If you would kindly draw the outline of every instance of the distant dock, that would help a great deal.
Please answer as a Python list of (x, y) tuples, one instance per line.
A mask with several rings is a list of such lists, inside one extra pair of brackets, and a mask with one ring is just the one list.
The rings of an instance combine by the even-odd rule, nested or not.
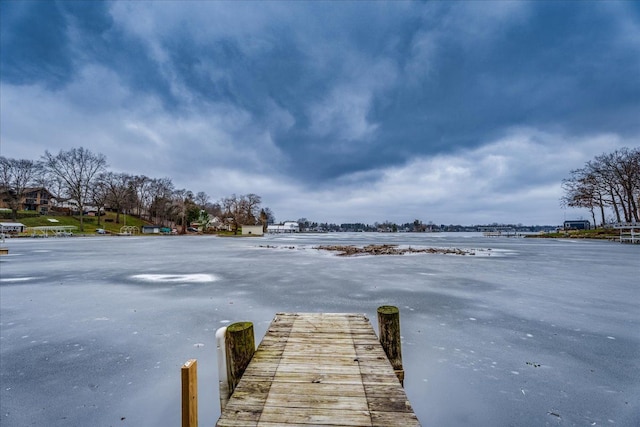
[(619, 239), (621, 243), (628, 243), (635, 244), (640, 243), (640, 223), (631, 222), (633, 223), (619, 223), (614, 225), (614, 228), (620, 230), (620, 235)]
[(478, 227), (478, 231), (481, 231), (485, 237), (522, 237), (525, 235), (522, 233), (518, 233), (513, 227), (503, 226), (481, 226), (483, 227)]

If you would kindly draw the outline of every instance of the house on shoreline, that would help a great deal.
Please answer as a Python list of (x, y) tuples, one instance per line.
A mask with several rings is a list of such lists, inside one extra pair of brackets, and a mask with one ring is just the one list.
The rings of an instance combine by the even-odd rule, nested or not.
[(8, 187), (0, 187), (0, 208), (10, 209), (15, 208), (20, 211), (33, 211), (45, 215), (48, 213), (51, 202), (55, 198), (45, 187), (36, 187), (26, 188), (19, 200), (15, 199), (15, 192), (12, 192)]
[(268, 225), (267, 230), (268, 233), (299, 233), (300, 231), (299, 224), (294, 221), (286, 221), (281, 224), (276, 224)]
[(591, 226), (590, 221), (586, 220), (565, 220), (563, 226), (564, 230), (590, 230)]

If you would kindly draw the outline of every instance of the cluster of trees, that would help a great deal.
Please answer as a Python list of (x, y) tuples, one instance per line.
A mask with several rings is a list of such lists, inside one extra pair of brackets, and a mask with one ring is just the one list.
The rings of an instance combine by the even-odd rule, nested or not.
[(439, 231), (439, 227), (431, 222), (424, 224), (421, 220), (417, 219), (410, 223), (398, 224), (387, 221), (380, 223), (376, 222), (372, 225), (358, 222), (354, 223), (331, 224), (327, 223), (320, 223), (308, 220), (307, 218), (301, 218), (297, 221), (301, 231), (316, 231), (325, 232), (329, 231), (336, 232), (388, 232), (407, 231), (416, 232)]
[(571, 171), (569, 178), (563, 180), (564, 195), (561, 200), (562, 206), (585, 208), (590, 211), (594, 225), (597, 224), (596, 217), (596, 211), (600, 218), (600, 223), (603, 227), (607, 222), (640, 222), (640, 147), (630, 149), (625, 148), (609, 153), (602, 154), (587, 162), (584, 167)]
[(132, 214), (155, 224), (171, 226), (181, 224), (183, 234), (188, 224), (195, 220), (208, 221), (210, 217), (219, 217), (236, 232), (240, 225), (262, 223), (265, 228), (267, 223), (275, 221), (270, 208), (261, 208), (261, 197), (255, 194), (225, 197), (218, 202), (210, 202), (209, 196), (204, 192), (195, 193), (186, 189), (176, 189), (170, 178), (151, 178), (146, 176), (108, 171), (106, 157), (81, 147), (53, 154), (48, 151), (38, 161), (0, 157), (0, 184), (6, 201), (12, 210), (15, 219), (27, 193), (34, 187), (46, 188), (58, 203), (68, 202), (74, 205), (80, 216), (80, 230), (84, 230), (83, 217), (87, 206), (94, 206), (100, 212), (108, 208), (116, 213), (116, 223), (120, 223), (120, 213)]
[(301, 218), (297, 221), (301, 231), (320, 232), (476, 232), (494, 229), (512, 230), (522, 232), (535, 232), (556, 230), (557, 226), (547, 225), (500, 224), (496, 223), (481, 225), (474, 225), (434, 224), (431, 220), (426, 224), (417, 219), (412, 222), (398, 224), (388, 221), (380, 223), (376, 221), (373, 225), (359, 222), (355, 223), (344, 223), (340, 224), (328, 223), (320, 223), (308, 220), (307, 218)]
[(275, 223), (275, 218), (270, 208), (261, 208), (261, 197), (255, 194), (252, 193), (238, 196), (234, 194), (228, 197), (222, 198), (219, 205), (216, 205), (216, 208), (230, 225), (233, 232), (236, 232), (242, 224), (249, 225), (261, 224), (266, 232), (267, 225)]

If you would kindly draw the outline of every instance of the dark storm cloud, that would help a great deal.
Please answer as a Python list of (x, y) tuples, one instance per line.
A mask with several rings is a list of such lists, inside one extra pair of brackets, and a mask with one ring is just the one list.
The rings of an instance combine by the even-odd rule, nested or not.
[(73, 60), (66, 29), (66, 20), (63, 12), (56, 2), (0, 2), (1, 35), (0, 54), (2, 69), (2, 80), (9, 83), (20, 84), (41, 83), (45, 85), (54, 87), (65, 83), (72, 79), (73, 69)]
[(73, 82), (83, 67), (93, 63), (103, 65), (122, 76), (133, 90), (150, 92), (165, 98), (167, 107), (172, 105), (166, 81), (158, 74), (157, 67), (150, 61), (144, 48), (138, 40), (125, 37), (115, 25), (109, 11), (109, 3), (100, 1), (26, 1), (22, 2), (2, 2), (2, 82), (20, 85), (38, 84), (58, 89)]
[(622, 128), (636, 133), (639, 121), (632, 119), (634, 113), (639, 113), (637, 100), (639, 96), (640, 48), (620, 41), (623, 35), (616, 22), (607, 17), (600, 5), (592, 4), (579, 7), (574, 3), (542, 2), (527, 10), (528, 18), (502, 23), (489, 20), (484, 24), (498, 27), (493, 29), (497, 34), (487, 37), (476, 37), (474, 33), (464, 34), (466, 22), (451, 23), (444, 33), (441, 22), (423, 22), (424, 38), (432, 38), (437, 45), (430, 60), (429, 73), (418, 79), (419, 91), (410, 86), (402, 86), (394, 103), (378, 110), (377, 118), (384, 120), (391, 139), (398, 131), (407, 135), (398, 142), (423, 153), (462, 145), (478, 146), (494, 131), (509, 126), (556, 125), (580, 132), (616, 130)]
[[(186, 182), (212, 178), (239, 193), (246, 189), (229, 177), (258, 186), (295, 182), (295, 191), (337, 191), (350, 196), (354, 212), (367, 202), (359, 199), (363, 188), (378, 189), (369, 199), (380, 205), (389, 204), (388, 190), (403, 181), (409, 195), (414, 184), (424, 181), (433, 186), (457, 176), (462, 183), (470, 170), (489, 181), (478, 184), (490, 198), (491, 192), (548, 188), (562, 179), (564, 173), (602, 150), (586, 154), (579, 147), (615, 147), (636, 144), (640, 129), (640, 6), (632, 2), (371, 2), (6, 2), (1, 2), (1, 80), (3, 87), (3, 117), (3, 152), (9, 141), (18, 151), (59, 144), (87, 144), (80, 135), (92, 134), (96, 151), (103, 151), (123, 170), (137, 165), (121, 152), (145, 153), (146, 174), (178, 177)], [(527, 163), (518, 156), (537, 151), (543, 152), (547, 164)], [(490, 168), (492, 159), (503, 167), (491, 175), (476, 169), (470, 158)], [(552, 159), (554, 150), (577, 163), (568, 166)], [(419, 164), (440, 172), (420, 171)]]

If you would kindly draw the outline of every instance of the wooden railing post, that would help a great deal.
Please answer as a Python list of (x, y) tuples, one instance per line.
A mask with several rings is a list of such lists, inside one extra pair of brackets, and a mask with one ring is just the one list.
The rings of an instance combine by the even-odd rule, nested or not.
[(217, 365), (218, 373), (220, 405), (221, 411), (225, 408), (231, 394), (229, 390), (228, 372), (228, 368), (226, 352), (226, 332), (227, 326), (217, 329), (216, 334)]
[(197, 359), (191, 359), (184, 364), (181, 369), (182, 391), (182, 427), (198, 427), (197, 385)]
[(241, 378), (255, 351), (255, 342), (252, 322), (238, 322), (228, 326), (226, 332), (226, 341), (225, 345), (226, 349), (227, 367), (229, 386), (229, 393), (232, 394)]
[(402, 363), (401, 344), (400, 321), (399, 309), (394, 306), (382, 306), (377, 309), (378, 316), (379, 338), (382, 346), (401, 384), (403, 385), (404, 379), (404, 371)]

